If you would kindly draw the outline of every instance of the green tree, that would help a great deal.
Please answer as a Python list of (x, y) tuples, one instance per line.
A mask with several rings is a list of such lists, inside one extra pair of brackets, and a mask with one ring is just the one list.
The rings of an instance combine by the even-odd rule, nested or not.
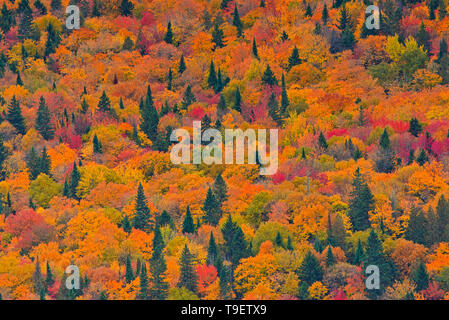
[(150, 85), (148, 85), (147, 90), (147, 94), (145, 100), (141, 99), (140, 105), (139, 110), (140, 108), (140, 114), (141, 118), (140, 127), (141, 129), (153, 143), (156, 142), (157, 136), (158, 136), (157, 129), (159, 122), (159, 116), (157, 110), (154, 105), (151, 89)]
[(148, 298), (148, 280), (146, 264), (147, 263), (143, 262), (142, 265), (139, 277), (140, 285), (138, 296), (139, 299), (142, 300), (147, 300)]
[(18, 101), (14, 95), (11, 100), (11, 102), (7, 112), (6, 118), (17, 131), (20, 134), (24, 135), (26, 132), (26, 128), (24, 118), (22, 115), (22, 112)]
[(102, 94), (99, 101), (98, 106), (99, 111), (106, 112), (110, 112), (111, 110), (111, 105), (109, 97), (107, 96), (105, 91), (103, 90)]
[(421, 149), (419, 154), (418, 155), (417, 159), (416, 157), (416, 162), (421, 166), (422, 166), (427, 162), (429, 161), (428, 155), (424, 149)]
[(36, 260), (35, 265), (35, 269), (32, 277), (33, 281), (33, 284), (34, 292), (38, 294), (40, 293), (42, 289), (45, 289), (44, 282), (44, 278), (43, 278), (41, 270), (39, 261), (39, 257), (37, 257)]
[(125, 280), (127, 284), (131, 283), (134, 279), (134, 275), (132, 267), (130, 255), (128, 254), (126, 258), (125, 269)]
[(233, 15), (233, 24), (237, 29), (237, 36), (240, 37), (242, 36), (243, 32), (243, 25), (240, 19), (239, 13), (237, 7), (236, 3), (235, 5)]
[(131, 1), (127, 0), (122, 0), (120, 4), (120, 12), (122, 16), (132, 16), (132, 11), (134, 7), (133, 3)]
[(408, 132), (413, 135), (413, 136), (418, 137), (418, 136), (422, 131), (422, 126), (418, 120), (416, 119), (418, 118), (412, 118), (409, 122), (409, 128)]
[(147, 201), (144, 192), (143, 187), (141, 183), (139, 183), (134, 212), (134, 216), (132, 220), (132, 224), (134, 228), (142, 230), (146, 230), (151, 229), (152, 225), (150, 220), (151, 218), (150, 214), (150, 210), (147, 205)]
[(225, 222), (221, 230), (223, 235), (224, 242), (223, 249), (227, 260), (231, 261), (232, 264), (235, 268), (240, 260), (240, 259), (248, 257), (249, 255), (248, 245), (244, 237), (242, 229), (234, 222), (232, 220), (230, 215), (228, 215), (228, 218)]
[(296, 271), (296, 273), (300, 282), (303, 286), (303, 288), (300, 287), (300, 291), (299, 294), (300, 298), (307, 298), (304, 294), (301, 289), (310, 287), (314, 282), (321, 281), (323, 277), (323, 271), (321, 266), (317, 258), (312, 254), (310, 249), (306, 254), (300, 265)]
[(282, 120), (281, 113), (277, 99), (273, 91), (270, 96), (267, 104), (268, 112), (269, 116), (275, 121), (278, 126), (282, 125)]
[(178, 68), (178, 73), (181, 74), (186, 70), (186, 66), (184, 58), (184, 56), (182, 53), (180, 60)]
[(167, 29), (166, 33), (164, 37), (164, 41), (169, 44), (173, 44), (173, 34), (171, 22), (169, 21), (167, 25)]
[(212, 31), (212, 40), (215, 45), (215, 48), (220, 48), (224, 47), (223, 36), (223, 31), (217, 23), (216, 23)]
[(96, 153), (103, 153), (102, 146), (102, 145), (98, 138), (96, 134), (95, 134), (92, 141), (93, 143), (93, 152)]
[(333, 266), (336, 262), (336, 260), (334, 256), (332, 250), (332, 248), (329, 244), (326, 257), (326, 266), (329, 267)]
[(46, 274), (45, 285), (48, 292), (48, 288), (52, 286), (55, 282), (52, 271), (51, 270), (50, 266), (48, 261), (47, 260), (46, 267)]
[(259, 59), (257, 44), (255, 38), (253, 38), (252, 47), (252, 54), (253, 54), (255, 58)]
[(186, 214), (184, 218), (183, 223), (182, 232), (185, 233), (191, 233), (191, 234), (195, 232), (195, 228), (192, 216), (190, 212), (189, 206), (187, 206), (186, 210)]
[(39, 106), (37, 112), (36, 122), (35, 126), (36, 128), (45, 140), (52, 140), (54, 137), (54, 130), (51, 124), (51, 117), (50, 112), (42, 95), (40, 98)]
[(188, 85), (184, 93), (182, 102), (181, 102), (183, 110), (184, 109), (188, 109), (186, 108), (192, 104), (192, 103), (196, 102), (196, 99), (192, 91), (192, 89), (190, 85)]
[(329, 17), (329, 15), (326, 3), (325, 3), (323, 7), (322, 14), (322, 21), (324, 25), (326, 25), (328, 21)]
[(183, 287), (192, 292), (197, 292), (197, 276), (195, 271), (193, 267), (193, 257), (188, 248), (186, 244), (183, 250), (179, 261), (180, 269), (180, 274), (179, 281), (177, 287), (181, 288)]
[(209, 73), (207, 81), (210, 88), (215, 88), (217, 84), (217, 78), (214, 63), (211, 59), (209, 70)]
[(366, 229), (370, 227), (369, 216), (368, 212), (374, 208), (374, 198), (364, 178), (361, 174), (359, 168), (357, 168), (354, 175), (353, 184), (352, 182), (353, 189), (350, 194), (349, 209), (348, 214), (352, 223), (353, 229), (356, 231), (361, 231)]
[(277, 85), (277, 80), (269, 65), (268, 64), (262, 76), (262, 83), (266, 85), (271, 85), (269, 86)]
[(362, 245), (361, 242), (361, 241), (359, 237), (357, 244), (357, 245), (354, 256), (353, 263), (355, 265), (360, 265), (366, 261), (366, 255)]
[(395, 166), (395, 155), (393, 150), (390, 144), (389, 134), (385, 128), (384, 131), (380, 138), (378, 152), (377, 152), (375, 164), (376, 164), (376, 170), (379, 172), (390, 173), (394, 170)]
[(216, 178), (213, 185), (213, 192), (216, 198), (220, 205), (221, 206), (227, 199), (228, 198), (227, 193), (227, 186), (223, 178), (222, 177), (221, 173), (219, 173)]
[(215, 263), (218, 257), (218, 251), (216, 243), (212, 232), (211, 232), (208, 246), (208, 250), (206, 262), (207, 265), (215, 265)]
[(156, 224), (153, 241), (153, 251), (152, 256), (150, 259), (150, 266), (151, 280), (152, 286), (150, 290), (150, 298), (153, 300), (165, 300), (168, 296), (168, 290), (169, 286), (165, 278), (165, 273), (167, 269), (165, 260), (163, 252), (164, 244), (160, 230), (159, 226)]
[(55, 53), (61, 39), (60, 38), (59, 32), (57, 32), (54, 28), (53, 24), (49, 23), (47, 29), (47, 40), (45, 45), (45, 49), (44, 56), (47, 57), (51, 54)]
[(280, 112), (282, 116), (286, 116), (287, 108), (288, 107), (290, 103), (288, 97), (286, 88), (285, 79), (284, 73), (282, 74), (281, 83), (282, 90), (281, 93), (281, 107)]
[(318, 145), (322, 150), (326, 150), (328, 149), (328, 145), (325, 137), (324, 136), (323, 132), (320, 132), (320, 134), (318, 140)]
[(78, 200), (79, 199), (77, 195), (77, 188), (79, 184), (80, 178), (81, 180), (81, 175), (76, 164), (76, 162), (74, 162), (73, 167), (71, 174), (70, 185), (70, 196), (73, 198)]
[(5, 174), (4, 169), (4, 163), (8, 156), (9, 156), (9, 152), (5, 145), (4, 144), (3, 139), (0, 135), (0, 181), (4, 178)]
[(412, 272), (410, 277), (412, 281), (414, 281), (416, 285), (416, 291), (420, 292), (419, 291), (427, 289), (429, 285), (429, 275), (427, 271), (426, 265), (421, 261), (419, 261), (419, 262)]
[(296, 45), (295, 46), (293, 49), (291, 54), (288, 59), (288, 69), (290, 69), (294, 66), (298, 65), (302, 62), (299, 56), (299, 51)]

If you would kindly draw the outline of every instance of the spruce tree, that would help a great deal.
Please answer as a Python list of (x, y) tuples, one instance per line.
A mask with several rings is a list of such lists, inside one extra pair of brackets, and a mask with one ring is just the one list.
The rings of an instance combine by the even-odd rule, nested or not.
[(252, 47), (252, 54), (253, 54), (255, 58), (259, 59), (257, 44), (255, 38), (253, 38)]
[(220, 116), (221, 115), (225, 113), (227, 109), (226, 102), (225, 98), (223, 94), (220, 94), (220, 98), (217, 107)]
[(409, 122), (409, 128), (408, 132), (413, 135), (413, 136), (418, 137), (418, 136), (422, 131), (422, 127), (420, 123), (416, 118), (412, 118)]
[(46, 147), (44, 145), (44, 149), (43, 147), (41, 158), (39, 162), (39, 167), (40, 173), (43, 173), (49, 176), (50, 176), (51, 166), (51, 160), (49, 155), (48, 155)]
[(37, 178), (37, 177), (41, 172), (41, 160), (37, 154), (37, 153), (34, 147), (32, 147), (29, 154), (28, 155), (27, 166), (29, 170), (29, 176), (30, 180), (33, 180)]
[(173, 44), (173, 34), (171, 22), (169, 21), (167, 25), (167, 29), (166, 33), (164, 37), (164, 41), (169, 44)]
[(326, 266), (329, 267), (333, 266), (336, 262), (336, 260), (334, 256), (332, 251), (332, 247), (329, 245), (327, 250), (326, 261)]
[(325, 2), (322, 12), (322, 21), (324, 25), (326, 25), (328, 21), (329, 17), (328, 11), (326, 3)]
[(211, 232), (208, 246), (208, 250), (206, 262), (207, 265), (214, 265), (218, 256), (218, 251), (216, 243), (212, 232)]
[(99, 111), (106, 112), (110, 112), (111, 110), (111, 103), (109, 97), (107, 96), (105, 91), (103, 90), (102, 94), (98, 103), (98, 107)]
[(3, 4), (0, 15), (1, 15), (0, 24), (0, 28), (3, 32), (5, 34), (8, 32), (15, 23), (14, 14), (13, 16), (13, 11), (8, 9), (6, 5), (6, 2), (3, 2)]
[(55, 282), (50, 266), (48, 261), (47, 260), (46, 267), (46, 274), (45, 285), (48, 292), (48, 288), (50, 288)]
[(130, 51), (134, 48), (134, 43), (130, 37), (128, 36), (127, 36), (124, 41), (122, 48), (123, 50)]
[(45, 49), (44, 56), (47, 57), (51, 54), (55, 53), (61, 39), (59, 33), (54, 29), (53, 24), (50, 23), (47, 28), (47, 40), (45, 45)]
[(300, 265), (296, 271), (296, 273), (300, 282), (305, 284), (309, 288), (314, 282), (321, 281), (323, 277), (323, 271), (321, 266), (317, 258), (312, 254), (310, 249), (306, 254)]
[(134, 7), (133, 3), (129, 0), (122, 0), (120, 6), (120, 12), (122, 16), (132, 16), (132, 11)]
[(177, 285), (179, 288), (183, 287), (192, 292), (197, 293), (197, 281), (198, 281), (196, 273), (193, 267), (193, 257), (188, 248), (186, 244), (183, 250), (179, 261), (180, 269), (180, 274), (179, 281)]
[(98, 138), (96, 134), (95, 134), (92, 141), (93, 143), (93, 152), (96, 153), (103, 153), (102, 146), (102, 145)]
[(269, 65), (267, 65), (262, 77), (262, 83), (266, 85), (272, 86), (277, 84), (278, 83), (276, 78)]
[(125, 270), (125, 280), (127, 284), (131, 283), (134, 279), (134, 275), (131, 263), (131, 259), (129, 253), (126, 258)]
[(146, 264), (147, 263), (143, 262), (142, 265), (139, 277), (140, 285), (138, 296), (138, 299), (143, 300), (147, 300), (148, 298), (148, 280)]
[(418, 32), (416, 36), (416, 40), (419, 45), (424, 47), (423, 48), (429, 55), (431, 49), (430, 36), (428, 32), (426, 30), (425, 26), (423, 22), (422, 21)]
[(143, 187), (141, 183), (139, 183), (137, 194), (135, 207), (134, 212), (134, 216), (132, 220), (132, 224), (135, 229), (139, 229), (145, 231), (146, 231), (152, 227), (150, 220), (150, 210), (147, 205), (147, 201), (144, 192)]
[(196, 102), (196, 99), (194, 95), (193, 94), (192, 89), (190, 85), (188, 85), (184, 93), (182, 102), (181, 103), (183, 109), (187, 109), (192, 103)]
[(207, 81), (210, 88), (215, 88), (217, 84), (217, 78), (214, 63), (211, 59), (209, 70), (209, 73)]
[(54, 130), (51, 124), (51, 117), (49, 109), (46, 104), (44, 99), (42, 95), (40, 98), (39, 106), (37, 112), (36, 122), (35, 126), (41, 135), (45, 140), (52, 140), (54, 137)]
[(282, 74), (281, 83), (282, 90), (281, 93), (281, 108), (280, 110), (281, 116), (285, 116), (287, 112), (287, 108), (289, 105), (290, 104), (289, 101), (286, 88), (285, 79), (284, 73)]
[(323, 132), (320, 132), (320, 134), (318, 140), (318, 145), (322, 150), (326, 150), (328, 149), (328, 145), (325, 137), (324, 136)]
[(217, 23), (216, 23), (212, 31), (212, 40), (215, 45), (215, 49), (218, 48), (224, 47), (223, 36), (224, 36), (223, 31)]
[(242, 99), (239, 87), (237, 87), (234, 96), (234, 100), (233, 109), (239, 112), (241, 112)]
[(17, 72), (16, 85), (19, 86), (23, 86), (23, 82), (20, 75), (20, 72)]
[(178, 73), (181, 74), (186, 70), (186, 66), (184, 58), (184, 56), (182, 53), (180, 60), (178, 68)]
[(165, 278), (165, 273), (167, 269), (166, 264), (164, 257), (163, 250), (164, 245), (161, 234), (160, 229), (157, 224), (154, 232), (153, 245), (153, 252), (152, 256), (150, 260), (150, 268), (151, 280), (152, 286), (150, 290), (150, 298), (153, 300), (163, 300), (167, 298), (168, 294), (168, 290), (169, 286)]
[(380, 138), (378, 151), (376, 155), (376, 159), (375, 163), (377, 172), (390, 173), (394, 170), (395, 166), (395, 156), (390, 143), (389, 134), (385, 128), (384, 131)]
[(225, 254), (225, 258), (230, 261), (235, 268), (240, 260), (240, 259), (248, 257), (250, 253), (248, 249), (248, 245), (244, 237), (242, 229), (234, 222), (232, 220), (230, 215), (228, 215), (228, 218), (221, 229), (223, 236), (224, 242), (223, 249)]
[(354, 256), (353, 263), (354, 265), (358, 265), (358, 266), (365, 262), (366, 258), (365, 252), (361, 243), (361, 241), (362, 240), (358, 239), (357, 245)]
[(39, 257), (37, 257), (36, 260), (35, 265), (35, 269), (32, 277), (33, 281), (33, 288), (35, 293), (39, 294), (41, 291), (41, 290), (45, 288), (44, 283), (44, 279), (42, 275), (39, 261)]
[(227, 186), (224, 180), (221, 175), (221, 173), (219, 173), (216, 178), (213, 185), (213, 192), (215, 196), (215, 197), (220, 204), (220, 207), (226, 201), (228, 197), (227, 194)]
[(220, 202), (215, 198), (214, 194), (211, 189), (210, 187), (207, 192), (206, 198), (203, 205), (203, 212), (205, 213), (204, 218), (204, 222), (209, 224), (213, 226), (217, 225), (222, 215), (221, 206)]
[(141, 99), (140, 108), (140, 112), (141, 118), (140, 127), (141, 129), (153, 143), (156, 142), (157, 136), (158, 136), (157, 129), (159, 121), (159, 116), (156, 108), (155, 108), (152, 96), (151, 89), (150, 85), (148, 85), (146, 98), (144, 103)]
[(71, 197), (78, 200), (79, 199), (77, 195), (77, 189), (79, 182), (81, 178), (81, 175), (76, 164), (76, 162), (74, 162), (73, 168), (71, 173), (70, 186), (70, 193)]
[(412, 241), (419, 244), (425, 245), (427, 238), (428, 222), (422, 210), (416, 208), (412, 208), (410, 214), (409, 223), (404, 235), (405, 239)]
[(132, 230), (131, 224), (129, 220), (128, 215), (125, 215), (122, 221), (122, 227), (125, 232), (130, 233)]
[(30, 9), (29, 5), (25, 10), (24, 8), (22, 15), (20, 19), (18, 31), (19, 38), (22, 40), (26, 39), (31, 38), (32, 30), (32, 20), (33, 20), (31, 7)]
[(235, 5), (233, 15), (233, 24), (237, 29), (237, 36), (240, 37), (242, 36), (243, 32), (243, 25), (240, 19), (239, 13), (237, 7), (236, 3)]
[(295, 45), (289, 58), (288, 59), (288, 69), (291, 69), (292, 67), (297, 65), (301, 63), (301, 60), (299, 56), (299, 51), (296, 45)]
[(167, 90), (171, 90), (170, 91), (173, 89), (173, 85), (172, 80), (173, 82), (173, 75), (172, 70), (170, 67), (169, 70), (167, 78), (168, 82), (167, 83)]
[(283, 248), (284, 246), (282, 237), (279, 231), (278, 231), (275, 238), (275, 244), (278, 248), (279, 247)]
[(314, 245), (314, 247), (313, 245), (315, 251), (319, 253), (322, 253), (323, 249), (323, 247), (320, 240), (317, 238), (315, 238)]
[(427, 289), (429, 285), (429, 275), (427, 271), (426, 265), (421, 261), (419, 261), (419, 262), (415, 268), (412, 272), (410, 276), (411, 280), (416, 283), (416, 291), (418, 292)]
[(429, 161), (428, 155), (424, 149), (421, 149), (419, 153), (417, 159), (416, 157), (416, 162), (421, 166), (422, 166), (427, 162)]
[(10, 123), (16, 130), (18, 133), (24, 135), (26, 132), (24, 117), (22, 116), (22, 112), (19, 103), (16, 99), (15, 95), (11, 98), (11, 102), (7, 112), (6, 118)]
[(365, 180), (361, 174), (359, 168), (357, 168), (354, 175), (353, 184), (353, 189), (350, 194), (349, 209), (348, 213), (352, 224), (355, 231), (361, 231), (366, 229), (370, 227), (369, 216), (369, 211), (373, 209), (374, 203), (374, 198)]
[(195, 228), (192, 216), (190, 212), (189, 206), (187, 206), (186, 210), (186, 214), (184, 218), (183, 223), (182, 232), (184, 233), (188, 233), (192, 234), (195, 232)]
[(278, 126), (282, 125), (282, 119), (278, 101), (273, 91), (270, 96), (267, 104), (268, 112), (269, 116), (275, 121)]
[(442, 194), (438, 201), (438, 203), (436, 209), (436, 213), (438, 221), (439, 231), (438, 230), (440, 241), (448, 241), (449, 239), (449, 228), (448, 230), (449, 222), (449, 203), (445, 198)]

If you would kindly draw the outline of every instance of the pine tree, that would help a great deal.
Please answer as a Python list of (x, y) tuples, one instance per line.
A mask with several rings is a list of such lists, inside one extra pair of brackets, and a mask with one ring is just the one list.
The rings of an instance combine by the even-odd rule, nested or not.
[(49, 287), (50, 288), (55, 282), (50, 266), (48, 261), (47, 260), (46, 267), (46, 273), (45, 286), (47, 290), (46, 290), (47, 292)]
[(106, 112), (110, 112), (111, 110), (111, 103), (109, 97), (107, 96), (105, 91), (103, 90), (102, 94), (101, 96), (97, 108), (98, 106), (99, 111)]
[(218, 24), (216, 23), (212, 31), (212, 40), (214, 44), (215, 42), (215, 49), (218, 48), (224, 47), (223, 38), (224, 35), (222, 30)]
[(47, 28), (47, 40), (45, 45), (45, 49), (44, 56), (47, 57), (51, 54), (55, 53), (61, 39), (59, 34), (54, 28), (52, 24), (50, 23)]
[(312, 17), (313, 14), (312, 9), (309, 3), (308, 3), (306, 8), (305, 15), (307, 17)]
[(417, 159), (416, 157), (416, 162), (421, 166), (423, 166), (429, 159), (427, 154), (425, 150), (423, 149), (421, 149), (419, 154), (418, 155)]
[(275, 242), (275, 244), (278, 248), (279, 247), (283, 248), (284, 246), (282, 237), (279, 231), (278, 231), (276, 235)]
[(296, 273), (301, 283), (305, 284), (307, 288), (315, 282), (317, 281), (321, 281), (323, 277), (323, 271), (321, 266), (317, 258), (312, 254), (310, 249), (306, 254), (300, 265), (296, 271)]
[(439, 232), (439, 237), (441, 241), (448, 241), (449, 237), (448, 229), (449, 223), (449, 203), (445, 198), (443, 194), (439, 199), (438, 202), (436, 209), (437, 216), (439, 229), (438, 234)]
[(365, 262), (366, 258), (365, 252), (361, 243), (360, 239), (358, 239), (358, 241), (354, 256), (353, 263), (354, 265), (358, 265), (358, 266)]
[(299, 65), (302, 62), (299, 56), (299, 51), (296, 45), (295, 45), (289, 58), (288, 59), (288, 67), (289, 71), (293, 66)]
[(327, 250), (326, 261), (326, 266), (329, 267), (333, 266), (336, 262), (336, 260), (334, 256), (332, 251), (332, 247), (329, 245)]
[(24, 119), (19, 103), (16, 99), (15, 95), (11, 98), (11, 102), (7, 113), (6, 118), (17, 131), (18, 133), (23, 135), (26, 133), (26, 129)]
[(224, 180), (221, 175), (221, 173), (219, 173), (216, 178), (213, 185), (213, 192), (215, 196), (215, 197), (220, 204), (220, 207), (226, 201), (228, 197), (227, 194), (227, 186)]
[(182, 103), (181, 101), (182, 107), (183, 109), (187, 109), (193, 102), (196, 102), (196, 99), (194, 95), (193, 94), (192, 89), (190, 85), (188, 85), (184, 93)]
[(286, 89), (285, 78), (284, 73), (282, 74), (281, 83), (282, 88), (281, 95), (281, 108), (280, 110), (281, 116), (285, 116), (287, 111), (287, 107), (290, 105)]
[(139, 229), (145, 231), (151, 228), (150, 215), (150, 210), (147, 205), (147, 201), (144, 192), (143, 187), (141, 183), (139, 183), (134, 212), (134, 216), (132, 220), (132, 224), (135, 229)]
[(134, 280), (134, 276), (132, 267), (131, 262), (130, 255), (128, 254), (126, 258), (125, 270), (125, 279), (126, 283), (130, 283)]
[(253, 38), (252, 47), (252, 54), (253, 54), (255, 58), (259, 59), (257, 44), (255, 38)]
[(33, 285), (34, 291), (35, 293), (39, 294), (42, 289), (45, 288), (44, 283), (44, 279), (42, 275), (39, 261), (39, 257), (36, 258), (35, 266), (35, 270), (32, 277), (33, 281)]
[(171, 227), (169, 228), (175, 229), (174, 222), (172, 218), (168, 213), (166, 210), (163, 210), (161, 214), (157, 217), (156, 222), (160, 227), (166, 226), (167, 225)]
[(180, 268), (180, 272), (179, 281), (177, 285), (179, 288), (183, 287), (190, 291), (197, 293), (197, 276), (195, 271), (193, 267), (193, 257), (188, 248), (186, 244), (183, 250), (179, 262)]
[(130, 233), (132, 230), (131, 224), (129, 220), (128, 215), (125, 215), (122, 221), (122, 227), (125, 232)]
[(139, 277), (140, 285), (138, 296), (139, 299), (142, 300), (147, 300), (148, 298), (148, 280), (146, 264), (147, 263), (143, 262), (142, 265)]
[(70, 186), (70, 193), (71, 197), (75, 199), (79, 199), (77, 195), (77, 188), (81, 177), (80, 173), (76, 164), (76, 162), (74, 162), (74, 163), (71, 175)]
[(134, 7), (133, 3), (129, 0), (122, 0), (120, 6), (120, 12), (122, 16), (132, 16), (132, 11)]
[(344, 4), (342, 8), (340, 11), (340, 17), (341, 18), (337, 19), (338, 24), (337, 26), (342, 32), (351, 28), (352, 28), (350, 17), (345, 5)]
[(214, 265), (217, 259), (218, 255), (218, 251), (216, 243), (212, 232), (211, 232), (208, 246), (208, 250), (206, 262), (207, 265)]
[(354, 229), (355, 231), (359, 231), (367, 229), (370, 225), (369, 218), (369, 211), (373, 209), (374, 202), (374, 198), (364, 178), (360, 173), (360, 169), (357, 168), (354, 175), (353, 185), (353, 189), (350, 194), (349, 211), (348, 213)]
[(409, 123), (409, 128), (408, 132), (410, 132), (413, 136), (418, 137), (418, 136), (422, 131), (422, 127), (420, 123), (416, 118), (412, 118)]
[(267, 104), (268, 112), (269, 115), (279, 126), (282, 125), (282, 119), (281, 114), (276, 96), (275, 96), (274, 92), (272, 92), (269, 99)]
[(410, 214), (409, 223), (404, 235), (405, 239), (412, 241), (419, 244), (425, 245), (427, 241), (426, 242), (427, 237), (428, 223), (426, 218), (422, 210), (416, 208), (412, 208)]
[(320, 240), (317, 238), (315, 238), (314, 245), (314, 250), (318, 252), (318, 253), (322, 253), (323, 249), (323, 247)]
[(219, 68), (217, 73), (217, 77), (216, 84), (214, 88), (214, 92), (217, 93), (222, 91), (224, 86), (224, 85), (220, 68)]
[(377, 172), (390, 173), (394, 170), (395, 166), (395, 156), (390, 144), (389, 134), (385, 128), (384, 131), (380, 138), (379, 143), (379, 148), (377, 153), (375, 162)]
[(214, 63), (211, 59), (209, 70), (209, 73), (207, 81), (210, 88), (215, 88), (217, 84), (217, 78)]
[(234, 96), (234, 102), (233, 109), (239, 112), (241, 112), (242, 99), (239, 87), (237, 87)]
[(178, 68), (178, 73), (181, 74), (186, 70), (186, 66), (184, 58), (184, 56), (182, 53), (180, 60)]
[(170, 67), (169, 70), (167, 78), (168, 82), (167, 83), (167, 90), (170, 90), (170, 92), (173, 88), (173, 84), (172, 83), (173, 79), (173, 75), (172, 70)]
[(329, 17), (327, 6), (325, 3), (322, 11), (322, 21), (324, 25), (326, 25), (328, 21)]
[(190, 212), (189, 206), (187, 206), (186, 210), (186, 214), (183, 221), (183, 225), (182, 232), (185, 233), (189, 233), (191, 234), (195, 232), (195, 228), (194, 224), (193, 219)]
[(203, 211), (205, 214), (204, 218), (204, 222), (209, 224), (213, 226), (217, 225), (222, 215), (221, 206), (220, 202), (215, 198), (214, 194), (211, 189), (210, 187), (207, 192), (206, 198), (203, 205)]
[(39, 161), (39, 167), (40, 173), (43, 173), (49, 176), (50, 176), (51, 166), (51, 160), (49, 155), (48, 154), (45, 145), (42, 151), (41, 159)]
[(244, 237), (242, 229), (234, 222), (232, 220), (230, 215), (228, 215), (228, 218), (221, 229), (223, 235), (224, 243), (223, 247), (226, 259), (230, 261), (235, 268), (240, 260), (240, 259), (248, 257), (249, 254), (248, 245)]
[(320, 134), (318, 140), (318, 145), (322, 150), (326, 150), (328, 149), (328, 145), (325, 137), (324, 136), (323, 132), (320, 132)]
[(167, 26), (167, 30), (165, 35), (164, 37), (164, 41), (169, 44), (173, 44), (173, 35), (171, 22), (169, 21)]
[(220, 94), (220, 98), (217, 107), (218, 114), (221, 115), (225, 113), (227, 109), (226, 102), (225, 98), (223, 94)]
[(410, 276), (411, 280), (416, 283), (416, 291), (418, 292), (427, 289), (429, 285), (429, 275), (427, 271), (426, 265), (421, 261), (419, 261), (419, 262), (415, 268), (412, 272)]
[(24, 9), (21, 17), (18, 30), (19, 38), (22, 40), (26, 39), (31, 38), (32, 30), (32, 20), (33, 20), (31, 7), (30, 9), (29, 5), (26, 9)]
[(237, 29), (237, 36), (240, 37), (242, 36), (243, 32), (243, 25), (240, 19), (239, 13), (237, 7), (236, 3), (235, 5), (233, 15), (233, 24)]
[(54, 130), (51, 124), (51, 117), (50, 112), (47, 106), (43, 97), (42, 95), (40, 98), (39, 106), (37, 112), (36, 122), (35, 126), (36, 128), (45, 140), (52, 140), (54, 137)]
[(428, 32), (426, 30), (424, 23), (422, 22), (420, 26), (419, 30), (416, 36), (416, 40), (419, 45), (424, 47), (422, 48), (427, 51), (428, 55), (430, 53), (431, 45), (430, 40), (430, 36)]
[(167, 269), (164, 257), (163, 250), (164, 245), (161, 234), (160, 229), (158, 225), (156, 225), (153, 241), (153, 252), (152, 256), (150, 260), (150, 269), (152, 286), (150, 290), (150, 298), (153, 300), (163, 300), (167, 298), (168, 294), (168, 290), (169, 286), (165, 278), (165, 273)]
[(17, 72), (16, 85), (19, 86), (23, 86), (23, 82), (20, 75), (20, 72)]
[(29, 154), (28, 155), (27, 166), (29, 170), (29, 174), (30, 180), (33, 180), (37, 178), (37, 177), (41, 172), (41, 160), (38, 156), (34, 147), (32, 147)]
[(102, 146), (102, 145), (98, 138), (96, 134), (95, 134), (93, 138), (93, 152), (96, 153), (101, 153), (99, 154), (103, 153)]
[(144, 103), (141, 99), (140, 108), (140, 112), (141, 118), (140, 127), (141, 129), (153, 143), (156, 142), (157, 136), (158, 136), (157, 129), (159, 121), (159, 116), (156, 108), (155, 108), (152, 96), (151, 89), (150, 85), (148, 85), (146, 98)]
[(1, 11), (0, 16), (1, 14), (0, 24), (0, 28), (3, 32), (5, 34), (8, 32), (15, 23), (15, 21), (12, 10), (9, 10), (6, 5), (6, 2), (3, 2), (2, 10)]

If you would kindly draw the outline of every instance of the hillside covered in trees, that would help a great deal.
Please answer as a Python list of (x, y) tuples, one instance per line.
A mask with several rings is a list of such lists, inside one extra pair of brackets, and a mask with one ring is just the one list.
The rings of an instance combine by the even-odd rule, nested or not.
[[(5, 299), (284, 299), (409, 299), (430, 300), (449, 299), (449, 4), (447, 0), (363, 0), (69, 0), (0, 0), (0, 298)], [(202, 128), (279, 129), (279, 168), (274, 176), (259, 175), (259, 164), (223, 165), (175, 164), (170, 161), (171, 131), (182, 127), (190, 131), (195, 120), (202, 121)], [(367, 29), (365, 9), (373, 3), (380, 8), (380, 29)], [(80, 29), (66, 29), (66, 6), (77, 5), (81, 16)], [(379, 267), (381, 287), (370, 290), (365, 284), (369, 264)], [(65, 286), (71, 264), (80, 270), (80, 289)]]

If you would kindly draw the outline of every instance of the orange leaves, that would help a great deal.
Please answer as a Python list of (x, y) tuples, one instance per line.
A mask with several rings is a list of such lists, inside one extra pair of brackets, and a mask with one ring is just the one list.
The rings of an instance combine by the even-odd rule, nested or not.
[(438, 247), (436, 248), (435, 253), (434, 253), (429, 256), (429, 261), (427, 264), (427, 268), (429, 272), (437, 272), (444, 268), (449, 266), (449, 244), (447, 243), (440, 243)]

